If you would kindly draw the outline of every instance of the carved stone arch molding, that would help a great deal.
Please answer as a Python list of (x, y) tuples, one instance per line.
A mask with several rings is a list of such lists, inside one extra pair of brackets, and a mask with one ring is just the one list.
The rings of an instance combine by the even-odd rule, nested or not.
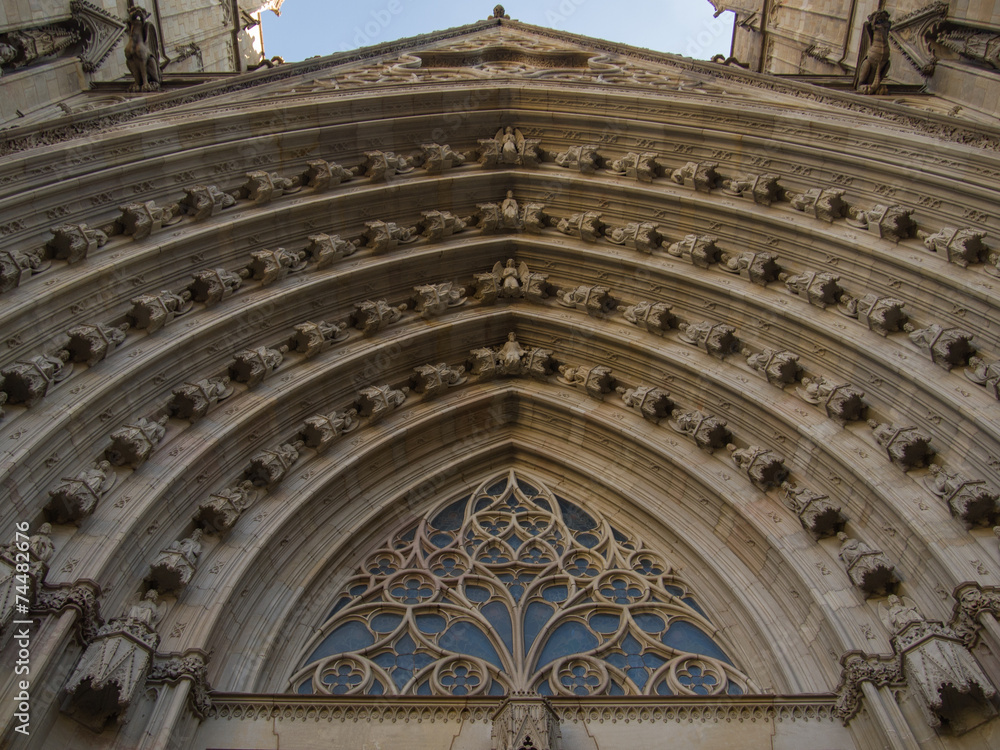
[[(23, 742), (5, 717), (0, 737), (32, 747), (191, 747), (281, 746), (458, 748), (659, 746), (774, 747), (989, 747), (992, 686), (999, 682), (997, 485), (1000, 480), (1000, 344), (996, 337), (1000, 130), (900, 104), (525, 26), (498, 12), (491, 20), (418, 38), (79, 110), (72, 119), (5, 130), (0, 175), (0, 530), (25, 525), (14, 545), (0, 549), (1, 658), (16, 662), (17, 595), (27, 598), (32, 627), (31, 737)], [(432, 532), (388, 543), (510, 471), (550, 499), (532, 522), (577, 537), (555, 495), (601, 521), (620, 553), (637, 539), (674, 571), (672, 583), (621, 564), (565, 618), (580, 648), (564, 648), (542, 665), (513, 652), (505, 667), (426, 632), (413, 683), (393, 678), (404, 623), (482, 622), (481, 602), (420, 602), (445, 543)], [(664, 634), (668, 617), (699, 624), (716, 649), (679, 648)], [(512, 571), (478, 560), (480, 586), (499, 602)], [(355, 642), (328, 641), (346, 621), (373, 623), (381, 608), (389, 616)], [(298, 694), (316, 667), (351, 695)], [(499, 527), (518, 513), (473, 506), (461, 522)], [(360, 592), (358, 570), (382, 553), (388, 566)], [(522, 543), (538, 560), (557, 552), (551, 537)], [(13, 706), (19, 686), (1, 669), (0, 699)], [(573, 560), (545, 580), (570, 581)], [(393, 601), (337, 602), (381, 593)]]

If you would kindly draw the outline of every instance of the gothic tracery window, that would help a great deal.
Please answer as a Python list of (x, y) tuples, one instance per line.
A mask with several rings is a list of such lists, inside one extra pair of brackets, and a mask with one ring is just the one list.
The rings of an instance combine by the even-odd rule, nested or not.
[(660, 554), (610, 525), (606, 520), (550, 492), (542, 484), (511, 471), (481, 484), (474, 492), (419, 521), (378, 549), (347, 583), (291, 683), (297, 692), (342, 695), (503, 695), (516, 690), (548, 695), (701, 695), (742, 694), (753, 689), (748, 677), (737, 668), (713, 636), (715, 629), (686, 586)]

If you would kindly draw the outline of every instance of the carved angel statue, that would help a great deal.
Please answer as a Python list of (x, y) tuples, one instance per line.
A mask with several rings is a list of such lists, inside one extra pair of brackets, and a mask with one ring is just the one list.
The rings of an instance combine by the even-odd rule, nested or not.
[(547, 293), (546, 279), (547, 275), (530, 272), (526, 263), (521, 262), (518, 266), (513, 259), (508, 259), (505, 264), (495, 263), (489, 274), (475, 274), (477, 284), (475, 297), (490, 305), (498, 299), (509, 299), (526, 298), (530, 300), (537, 301), (545, 297)]
[(124, 50), (127, 67), (135, 79), (129, 91), (154, 91), (160, 89), (162, 78), (159, 63), (159, 53), (160, 47), (156, 25), (148, 20), (150, 13), (141, 7), (133, 7), (129, 14), (128, 37)]
[(498, 130), (492, 139), (481, 139), (480, 163), (487, 167), (503, 165), (536, 166), (542, 158), (539, 152), (539, 141), (526, 139), (521, 131), (509, 126)]

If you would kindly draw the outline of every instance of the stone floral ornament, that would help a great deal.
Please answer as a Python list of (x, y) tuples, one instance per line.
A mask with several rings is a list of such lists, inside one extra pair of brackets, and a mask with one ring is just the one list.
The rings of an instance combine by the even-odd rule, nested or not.
[(211, 532), (222, 534), (229, 530), (236, 522), (243, 512), (249, 508), (257, 498), (258, 492), (251, 480), (244, 480), (233, 486), (225, 488), (213, 494), (205, 501), (201, 503), (193, 519)]
[(822, 308), (836, 304), (843, 292), (839, 285), (840, 276), (824, 272), (807, 271), (802, 273), (792, 275), (783, 273), (779, 275), (779, 280), (784, 282), (788, 291), (805, 299), (812, 305)]
[(889, 592), (896, 582), (894, 567), (882, 551), (871, 547), (862, 541), (850, 537), (842, 531), (837, 533), (837, 538), (842, 542), (838, 555), (844, 564), (851, 582), (864, 593), (866, 599), (872, 596), (882, 596)]
[(62, 710), (98, 734), (113, 720), (124, 723), (129, 706), (138, 698), (144, 686), (159, 640), (155, 627), (162, 615), (162, 607), (158, 602), (158, 592), (150, 589), (139, 603), (132, 604), (123, 616), (112, 620), (98, 630), (93, 640), (87, 647), (68, 680), (65, 690), (66, 696)]
[[(696, 595), (660, 553), (597, 514), (553, 493), (536, 480), (519, 473), (507, 472), (488, 479), (458, 500), (445, 501), (420, 520), (387, 539), (343, 585), (335, 613), (321, 624), (290, 677), (289, 690), (327, 695), (505, 696), (538, 704), (544, 697), (738, 695), (758, 690), (727, 654), (721, 634), (702, 613)], [(545, 736), (532, 734), (532, 748), (544, 747)], [(522, 724), (503, 725), (517, 737)]]
[(47, 518), (54, 523), (72, 523), (77, 524), (92, 513), (99, 502), (115, 484), (117, 477), (109, 461), (101, 460), (71, 477), (63, 478), (49, 494), (50, 499), (46, 509)]
[(22, 537), (0, 547), (0, 636), (6, 633), (14, 619), (23, 619), (24, 615), (19, 613), (16, 618), (17, 604), (30, 606), (34, 603), (36, 596), (48, 570), (48, 562), (54, 553), (54, 546), (49, 536), (52, 530), (49, 523), (42, 523), (31, 537)]
[(497, 131), (493, 138), (479, 140), (480, 151), (479, 162), (486, 168), (509, 166), (537, 167), (542, 160), (540, 149), (540, 140), (526, 139), (520, 129), (508, 126)]
[(548, 290), (547, 275), (531, 272), (526, 263), (516, 264), (515, 259), (508, 259), (505, 264), (497, 262), (489, 273), (475, 273), (476, 287), (475, 298), (486, 304), (493, 304), (499, 299), (526, 299), (537, 303), (546, 298)]
[(780, 484), (784, 492), (785, 504), (796, 513), (802, 526), (817, 539), (834, 535), (841, 531), (848, 520), (842, 515), (840, 507), (830, 502), (829, 496), (820, 494), (804, 487), (798, 487), (793, 483), (785, 481)]
[(496, 348), (480, 348), (469, 351), (471, 356), (469, 369), (470, 373), (484, 380), (505, 376), (519, 376), (526, 375), (540, 379), (546, 378), (551, 372), (553, 365), (552, 352), (538, 348), (525, 348), (517, 341), (516, 334), (512, 332), (508, 334), (506, 343)]
[(979, 480), (971, 480), (961, 474), (947, 472), (941, 466), (932, 463), (928, 468), (929, 476), (925, 478), (925, 483), (930, 491), (946, 502), (952, 515), (961, 520), (969, 527), (977, 525), (984, 526), (992, 524), (1000, 510), (998, 506), (998, 493), (990, 490), (985, 481)]
[(836, 419), (842, 423), (862, 419), (868, 407), (863, 400), (864, 392), (847, 383), (836, 383), (821, 376), (803, 377), (801, 386), (795, 389), (796, 395), (808, 403), (822, 407), (829, 417)]
[(954, 733), (961, 734), (997, 712), (990, 702), (997, 690), (966, 646), (952, 629), (940, 622), (926, 620), (909, 599), (890, 595), (887, 608), (880, 606), (880, 614), (893, 635), (891, 640), (894, 652), (900, 663), (907, 688), (930, 726), (937, 727), (946, 721)]
[(190, 537), (173, 542), (161, 551), (150, 567), (149, 580), (157, 591), (168, 594), (178, 594), (192, 579), (197, 569), (198, 558), (202, 549), (201, 538), (203, 533), (201, 528), (195, 528)]
[(690, 411), (675, 409), (671, 414), (671, 418), (668, 424), (672, 429), (693, 439), (698, 447), (712, 452), (723, 447), (727, 447), (732, 436), (728, 429), (726, 421), (712, 415), (706, 414), (698, 410)]

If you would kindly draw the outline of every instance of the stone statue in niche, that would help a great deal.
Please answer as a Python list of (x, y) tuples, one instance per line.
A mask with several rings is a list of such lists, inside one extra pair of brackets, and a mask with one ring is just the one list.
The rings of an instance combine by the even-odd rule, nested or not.
[(786, 193), (793, 208), (830, 223), (844, 216), (847, 210), (847, 203), (843, 200), (844, 190), (812, 188), (802, 193)]
[(477, 286), (475, 296), (485, 304), (492, 304), (498, 299), (515, 299), (522, 298), (537, 302), (547, 297), (547, 274), (532, 273), (525, 262), (516, 265), (514, 259), (507, 259), (506, 264), (496, 263), (489, 274), (475, 274)]
[(424, 394), (428, 398), (434, 397), (448, 388), (467, 383), (464, 366), (453, 367), (445, 363), (425, 364), (414, 368), (414, 373), (411, 377), (411, 384), (415, 392)]
[(800, 377), (801, 369), (798, 363), (799, 356), (786, 350), (776, 351), (766, 347), (759, 353), (755, 354), (751, 350), (744, 348), (741, 353), (747, 360), (748, 365), (764, 375), (770, 384), (780, 387), (793, 383)]
[(82, 362), (91, 367), (110, 356), (118, 346), (124, 342), (129, 325), (125, 323), (115, 326), (108, 326), (99, 323), (75, 326), (67, 332), (69, 339), (67, 349), (70, 353), (72, 362)]
[(541, 160), (540, 141), (525, 138), (520, 130), (508, 126), (497, 131), (492, 139), (479, 139), (480, 149), (480, 163), (487, 168), (499, 166), (515, 166), (536, 167)]
[(15, 619), (26, 620), (26, 613), (20, 613), (15, 617), (18, 605), (26, 604), (30, 607), (35, 601), (39, 585), (43, 582), (48, 569), (48, 562), (54, 553), (54, 546), (49, 536), (52, 530), (49, 523), (44, 523), (25, 541), (16, 541), (0, 546), (0, 635), (6, 632)]
[(602, 213), (590, 211), (571, 215), (558, 221), (557, 230), (564, 234), (592, 242), (596, 241), (603, 233)]
[(816, 538), (821, 538), (831, 536), (841, 531), (846, 523), (839, 507), (830, 502), (828, 496), (819, 494), (807, 488), (798, 488), (792, 483), (785, 481), (780, 485), (784, 491), (786, 505), (796, 513), (802, 526)]
[(134, 240), (141, 240), (145, 239), (162, 228), (180, 221), (180, 205), (176, 203), (161, 207), (157, 207), (154, 201), (128, 203), (119, 207), (122, 213), (118, 221), (123, 234), (132, 236)]
[(745, 472), (755, 486), (764, 491), (772, 487), (780, 486), (788, 475), (788, 470), (784, 467), (782, 458), (770, 450), (759, 446), (751, 446), (741, 449), (731, 443), (727, 447), (735, 464)]
[(922, 239), (925, 246), (933, 252), (941, 253), (948, 261), (964, 267), (982, 261), (986, 256), (989, 248), (981, 241), (986, 237), (986, 233), (968, 228), (957, 229), (953, 227), (947, 226), (934, 233), (929, 233), (917, 230), (917, 235)]
[(135, 422), (127, 424), (111, 433), (111, 446), (105, 450), (105, 456), (114, 466), (130, 465), (135, 468), (146, 460), (165, 435), (167, 416), (155, 421), (144, 418), (138, 418)]
[(231, 272), (221, 268), (201, 271), (195, 274), (189, 289), (195, 301), (212, 306), (231, 297), (240, 288), (243, 278), (250, 276), (246, 269), (241, 269), (241, 272)]
[(189, 583), (197, 569), (198, 558), (202, 549), (201, 539), (203, 531), (197, 527), (188, 538), (173, 542), (161, 551), (150, 567), (150, 579), (158, 592), (167, 593), (177, 593)]
[(672, 411), (669, 426), (677, 432), (687, 435), (693, 439), (699, 448), (705, 449), (710, 452), (727, 446), (731, 437), (726, 421), (697, 410), (685, 412), (678, 409)]
[(209, 529), (221, 534), (225, 532), (232, 527), (241, 515), (257, 498), (257, 491), (250, 480), (244, 480), (238, 484), (211, 495), (208, 500), (201, 504), (195, 516), (195, 520), (202, 523)]
[(679, 324), (680, 338), (684, 342), (701, 348), (711, 355), (721, 358), (739, 351), (740, 347), (735, 328), (726, 324), (704, 321), (694, 324)]
[(443, 314), (450, 308), (460, 306), (466, 302), (465, 291), (464, 287), (456, 286), (451, 282), (444, 282), (437, 284), (428, 284), (414, 287), (416, 298), (416, 305), (415, 310), (425, 318), (435, 317)]
[(625, 405), (635, 410), (645, 418), (655, 423), (669, 415), (674, 404), (669, 397), (669, 392), (659, 387), (640, 386), (629, 388), (622, 386), (617, 386), (616, 391), (621, 397)]
[(235, 391), (228, 376), (204, 379), (194, 382), (187, 382), (172, 391), (173, 396), (169, 405), (170, 410), (173, 416), (180, 419), (185, 419), (193, 422), (205, 416), (216, 403), (229, 397)]
[(352, 431), (360, 425), (355, 408), (344, 411), (335, 411), (325, 415), (318, 415), (308, 418), (305, 422), (301, 436), (307, 446), (321, 452), (325, 451), (334, 440), (342, 435)]
[(216, 215), (225, 209), (236, 205), (236, 198), (232, 195), (221, 190), (215, 185), (196, 185), (184, 189), (185, 195), (181, 202), (188, 212), (192, 214), (194, 220), (199, 221)]
[(346, 323), (331, 323), (321, 320), (316, 323), (309, 321), (294, 326), (295, 334), (291, 337), (290, 345), (298, 352), (304, 354), (307, 359), (329, 349), (335, 344), (346, 340), (349, 336)]
[(822, 308), (836, 303), (842, 294), (842, 290), (839, 285), (840, 276), (822, 272), (814, 272), (809, 271), (793, 275), (779, 274), (779, 279), (785, 283), (787, 289), (792, 293), (806, 298), (810, 304)]
[(857, 298), (845, 292), (842, 295), (838, 305), (838, 310), (847, 317), (856, 318), (870, 329), (882, 336), (901, 330), (907, 319), (907, 315), (903, 312), (904, 302), (896, 298), (884, 297), (874, 294), (867, 294), (861, 298)]
[(23, 284), (34, 275), (40, 274), (49, 268), (51, 264), (40, 248), (23, 250), (0, 250), (0, 293), (6, 292)]
[(23, 404), (28, 407), (34, 406), (58, 383), (67, 378), (72, 372), (73, 367), (70, 361), (70, 352), (64, 349), (49, 355), (40, 355), (27, 360), (19, 360), (0, 371), (0, 375), (3, 379), (3, 388), (6, 393), (8, 404)]
[(271, 173), (261, 170), (246, 173), (247, 181), (240, 189), (240, 194), (258, 205), (263, 204), (287, 194), (298, 192), (302, 188), (300, 176), (282, 178), (276, 173)]
[(605, 315), (616, 309), (617, 305), (605, 286), (597, 285), (593, 286), (579, 286), (574, 289), (562, 290), (557, 291), (557, 300), (562, 306), (569, 307), (584, 311), (591, 315)]
[(967, 364), (970, 358), (976, 351), (972, 342), (973, 334), (967, 331), (955, 327), (945, 328), (936, 324), (931, 325), (926, 328), (919, 329), (908, 323), (903, 326), (913, 343), (930, 355), (933, 362), (947, 370)]
[(528, 375), (541, 379), (547, 377), (551, 371), (552, 363), (552, 355), (550, 351), (537, 348), (524, 349), (517, 340), (515, 333), (510, 332), (504, 346), (496, 348), (482, 348), (471, 350), (470, 372), (483, 380), (501, 376), (511, 376)]
[(929, 467), (929, 476), (924, 479), (930, 491), (946, 502), (952, 515), (960, 519), (969, 527), (976, 525), (986, 526), (991, 525), (998, 512), (998, 494), (989, 490), (985, 482), (971, 480), (958, 473), (949, 473), (933, 462)]
[(578, 171), (583, 174), (592, 174), (600, 168), (601, 158), (598, 153), (598, 146), (594, 144), (571, 146), (567, 151), (557, 154), (554, 161), (558, 166)]
[(467, 160), (464, 155), (454, 151), (449, 145), (440, 145), (436, 143), (421, 145), (422, 154), (419, 159), (420, 165), (430, 174), (439, 174), (448, 169), (461, 166)]
[(353, 316), (356, 328), (362, 331), (364, 335), (372, 335), (383, 330), (391, 324), (399, 321), (406, 310), (408, 305), (391, 306), (383, 299), (373, 301), (369, 300), (356, 304)]
[(671, 312), (672, 307), (665, 303), (654, 303), (646, 301), (641, 301), (634, 305), (621, 306), (617, 308), (628, 322), (644, 330), (660, 335), (676, 325), (676, 318)]
[(331, 265), (336, 261), (355, 253), (357, 249), (355, 242), (341, 239), (339, 235), (318, 234), (309, 236), (310, 244), (307, 248), (310, 258), (317, 262), (317, 271)]
[(163, 82), (159, 63), (160, 45), (156, 26), (150, 19), (150, 13), (143, 8), (134, 6), (129, 10), (127, 39), (124, 51), (127, 66), (133, 77), (133, 82), (128, 90), (132, 92), (146, 92), (158, 90)]
[(415, 227), (406, 228), (400, 227), (395, 222), (370, 221), (365, 223), (366, 229), (363, 238), (369, 248), (378, 253), (396, 249), (399, 244), (405, 244), (413, 242), (418, 239)]
[(719, 268), (730, 273), (738, 274), (752, 283), (763, 286), (779, 278), (780, 272), (776, 256), (767, 252), (742, 252), (738, 254), (722, 253), (719, 262)]
[(996, 714), (996, 710), (990, 703), (997, 691), (955, 631), (939, 622), (926, 620), (910, 600), (892, 595), (888, 598), (888, 609), (879, 607), (884, 624), (894, 633), (891, 640), (894, 652), (899, 656), (909, 693), (914, 697), (930, 727), (938, 727), (946, 720), (953, 733), (960, 734)]
[(108, 238), (106, 233), (97, 229), (91, 229), (85, 224), (67, 224), (50, 230), (53, 236), (46, 245), (53, 258), (67, 261), (72, 264), (85, 259), (89, 253), (106, 244)]
[(630, 223), (623, 227), (612, 227), (606, 235), (607, 239), (614, 244), (621, 245), (649, 254), (658, 249), (663, 238), (659, 233), (657, 224), (649, 222)]
[(721, 252), (715, 244), (716, 240), (715, 236), (688, 234), (684, 239), (666, 246), (668, 254), (681, 258), (701, 268), (707, 268), (713, 263), (717, 262)]
[(614, 173), (645, 182), (651, 182), (658, 176), (659, 166), (656, 160), (657, 154), (652, 152), (629, 152), (624, 157), (612, 161), (609, 168)]
[(193, 304), (191, 292), (186, 289), (178, 293), (167, 290), (162, 290), (157, 294), (144, 294), (131, 300), (131, 307), (126, 316), (136, 329), (145, 330), (151, 334), (169, 324), (178, 316), (190, 311)]
[(439, 240), (464, 230), (467, 225), (466, 221), (447, 211), (422, 211), (422, 220), (417, 228), (421, 230), (421, 234), (429, 240)]
[(796, 394), (806, 402), (823, 407), (827, 415), (842, 422), (854, 421), (863, 418), (867, 407), (863, 400), (864, 392), (849, 384), (837, 384), (821, 376), (802, 378), (802, 388), (796, 388)]
[(856, 70), (854, 85), (855, 90), (862, 94), (883, 95), (889, 92), (883, 81), (890, 64), (890, 51), (889, 34), (891, 27), (891, 21), (888, 12), (880, 8), (871, 14), (863, 26), (862, 40), (859, 49), (859, 56), (864, 55)]
[(248, 269), (255, 280), (260, 281), (262, 286), (267, 286), (283, 279), (290, 273), (294, 273), (305, 269), (307, 262), (307, 253), (303, 251), (292, 252), (280, 247), (274, 250), (261, 250), (252, 252)]
[(365, 152), (366, 161), (364, 165), (364, 174), (370, 178), (372, 182), (385, 181), (398, 174), (404, 174), (410, 172), (414, 168), (408, 159), (391, 152), (377, 151)]
[(682, 167), (673, 170), (670, 176), (675, 183), (689, 186), (700, 192), (709, 192), (714, 189), (719, 178), (717, 173), (718, 163), (714, 162), (688, 162)]
[(403, 404), (409, 391), (408, 387), (395, 389), (388, 385), (370, 386), (362, 389), (358, 394), (357, 403), (357, 411), (360, 416), (368, 418), (373, 422), (380, 419)]
[(56, 524), (71, 523), (78, 524), (82, 519), (92, 514), (101, 498), (109, 492), (116, 482), (116, 475), (109, 461), (100, 459), (91, 467), (81, 471), (73, 478), (63, 478), (57, 486), (49, 492), (50, 499), (46, 509), (46, 517)]
[(896, 205), (876, 205), (869, 209), (864, 209), (849, 207), (847, 211), (847, 220), (849, 224), (869, 231), (884, 239), (897, 243), (901, 240), (911, 237), (915, 229), (915, 225), (911, 218), (913, 210)]
[(934, 452), (930, 447), (930, 437), (921, 433), (914, 427), (899, 428), (887, 423), (880, 423), (874, 420), (869, 420), (868, 425), (873, 431), (875, 439), (885, 450), (890, 460), (905, 471), (915, 468), (924, 466)]
[(768, 206), (779, 199), (780, 193), (777, 176), (767, 174), (761, 175), (748, 174), (723, 180), (722, 185), (723, 190), (732, 195), (751, 198), (758, 204)]
[(316, 159), (307, 162), (308, 169), (305, 175), (306, 184), (318, 191), (322, 191), (351, 179), (355, 176), (355, 172), (348, 170), (336, 163), (329, 163), (324, 160)]
[(865, 593), (865, 598), (875, 595), (885, 595), (895, 582), (894, 567), (882, 551), (873, 548), (861, 541), (850, 537), (841, 530), (836, 537), (842, 542), (838, 555), (842, 561), (853, 584)]
[(141, 602), (132, 605), (124, 616), (112, 620), (98, 630), (95, 638), (87, 647), (66, 684), (67, 698), (61, 709), (96, 732), (101, 732), (109, 722), (117, 717), (118, 723), (123, 723), (127, 709), (143, 688), (159, 639), (155, 627), (162, 615), (162, 609), (158, 602), (158, 594), (155, 589), (147, 592)]
[(987, 362), (977, 355), (969, 358), (968, 368), (964, 371), (967, 378), (973, 382), (985, 387), (991, 395), (1000, 400), (1000, 361)]
[(582, 386), (588, 394), (597, 399), (602, 399), (604, 395), (611, 392), (614, 384), (614, 378), (610, 368), (602, 365), (587, 365), (574, 366), (563, 364), (558, 367), (559, 374), (557, 380), (564, 384), (572, 386)]
[(244, 349), (237, 353), (229, 367), (230, 376), (238, 382), (245, 383), (250, 389), (258, 385), (276, 369), (281, 365), (284, 355), (290, 348), (286, 345), (282, 345), (277, 350), (263, 346), (252, 349)]
[(282, 444), (277, 449), (268, 449), (261, 451), (253, 456), (245, 473), (246, 477), (256, 486), (262, 486), (271, 489), (283, 480), (291, 466), (299, 459), (301, 451), (305, 444), (301, 439), (296, 441)]

